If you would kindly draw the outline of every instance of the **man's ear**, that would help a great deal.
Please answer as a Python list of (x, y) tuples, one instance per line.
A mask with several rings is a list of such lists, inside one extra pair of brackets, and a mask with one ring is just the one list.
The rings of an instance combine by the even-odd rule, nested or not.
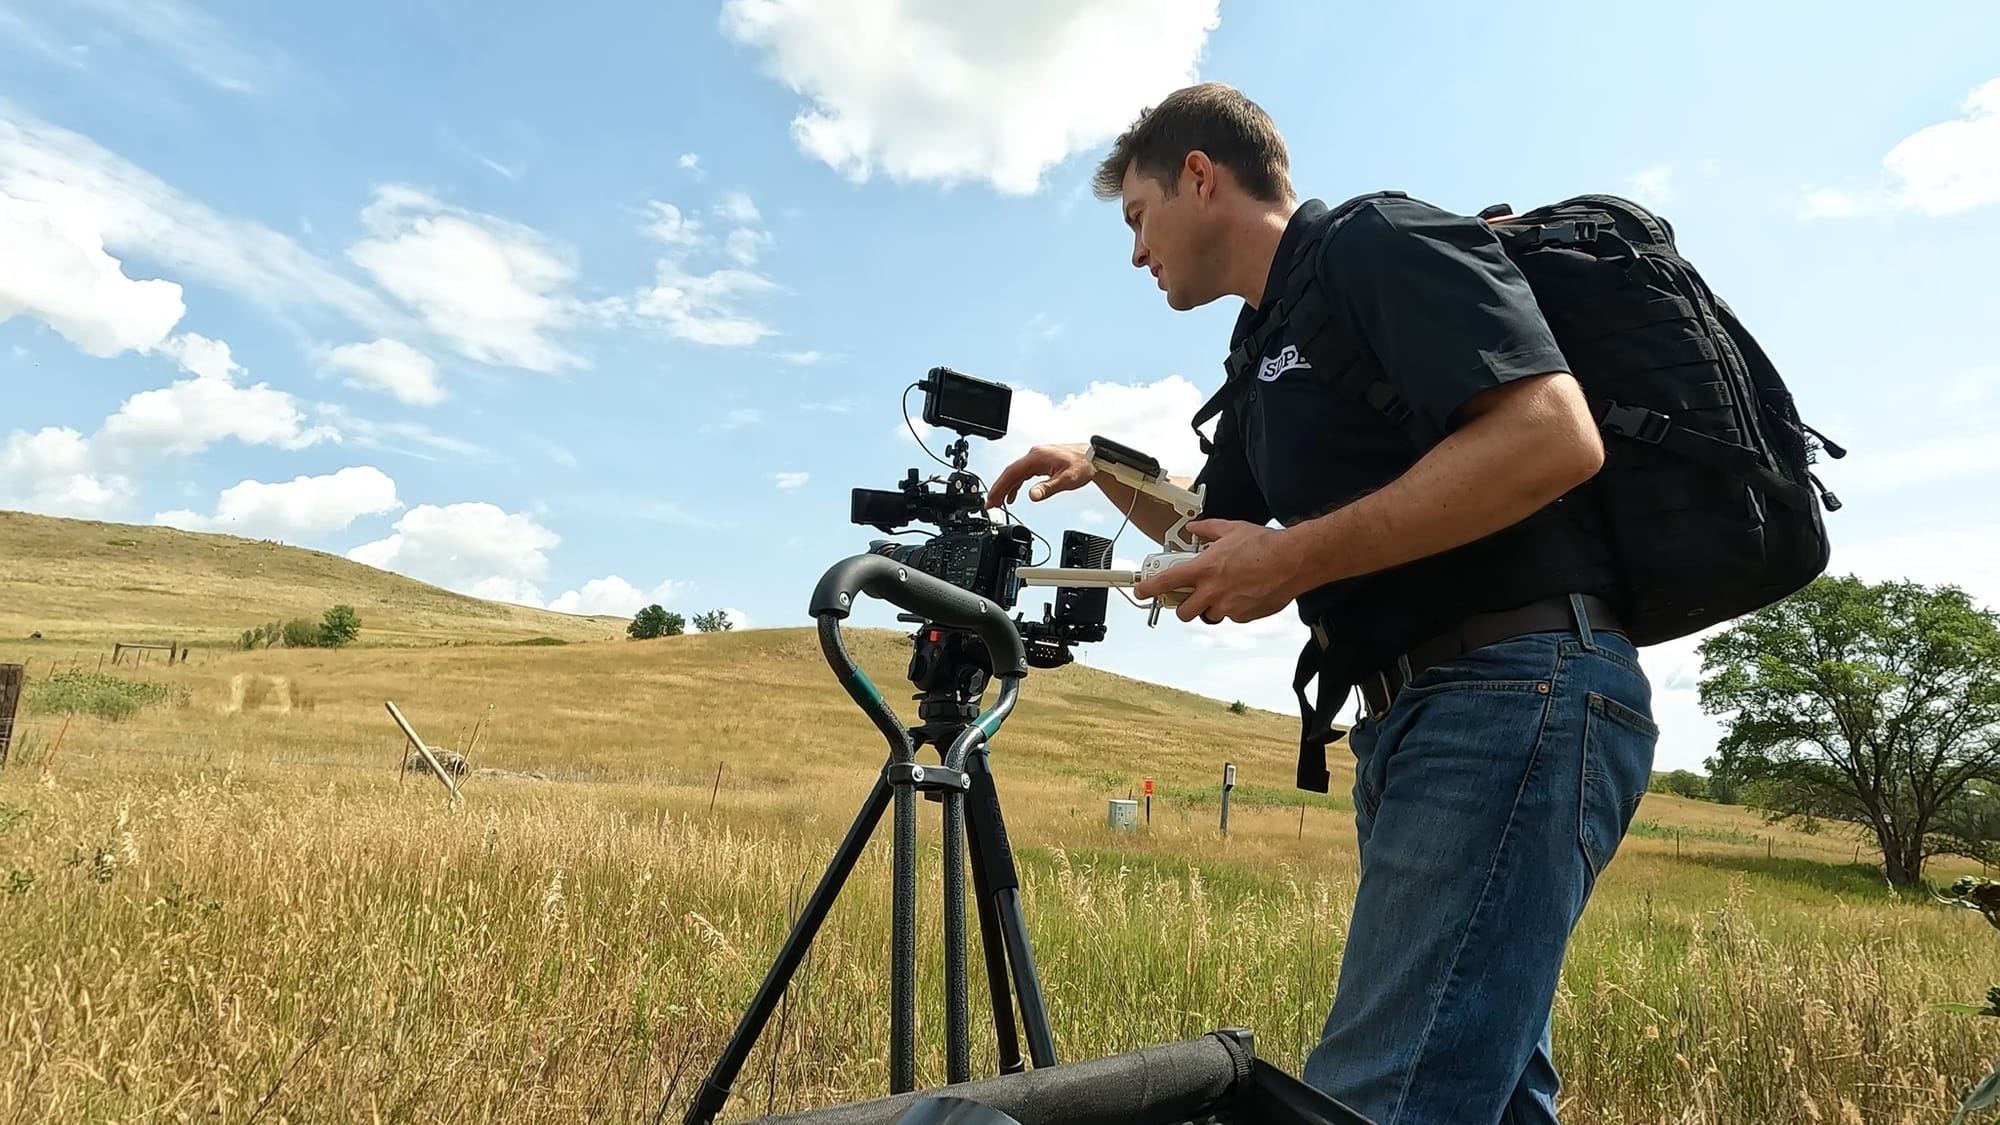
[(1189, 152), (1184, 159), (1182, 175), (1185, 190), (1191, 191), (1199, 202), (1206, 202), (1212, 199), (1216, 184), (1216, 167), (1205, 153), (1197, 149)]

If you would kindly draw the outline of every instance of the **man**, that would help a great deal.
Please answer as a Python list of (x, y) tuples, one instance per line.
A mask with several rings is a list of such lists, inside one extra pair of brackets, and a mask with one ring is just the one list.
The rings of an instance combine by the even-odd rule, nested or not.
[[(1245, 302), (1229, 347), (1261, 344), (1216, 397), (1223, 408), (1199, 483), (1207, 485), (1205, 517), (1189, 525), (1204, 551), (1133, 590), (1139, 599), (1182, 588), (1181, 620), (1253, 622), (1297, 602), (1334, 707), (1358, 684), (1363, 712), (1349, 733), (1361, 873), (1335, 997), (1301, 1077), (1383, 1125), (1554, 1123), (1559, 1079), (1551, 1057), (1551, 1010), (1570, 931), (1648, 784), (1656, 739), (1649, 684), (1616, 620), (1617, 587), (1585, 498), (1572, 495), (1598, 471), (1604, 454), (1588, 407), (1526, 283), (1485, 223), (1394, 194), (1362, 197), (1330, 225), (1326, 205), (1294, 198), (1285, 145), (1263, 110), (1228, 86), (1206, 83), (1171, 94), (1118, 138), (1095, 181), (1100, 198), (1118, 199), (1134, 238), (1132, 264), (1154, 275), (1171, 309), (1190, 310), (1231, 295)], [(1032, 501), (1093, 482), (1145, 533), (1160, 540), (1173, 514), (1090, 469), (1080, 445), (1036, 447), (996, 477), (988, 504), (1009, 503), (1032, 477)], [(1296, 270), (1315, 270), (1322, 301), (1281, 321), (1279, 300)], [(1418, 444), (1392, 416), (1399, 402), (1433, 437)]]

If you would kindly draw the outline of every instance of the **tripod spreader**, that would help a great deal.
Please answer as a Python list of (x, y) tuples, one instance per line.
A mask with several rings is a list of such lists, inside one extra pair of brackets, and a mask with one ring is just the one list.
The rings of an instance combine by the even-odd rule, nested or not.
[[(965, 884), (968, 844), (1002, 1073), (1021, 1070), (1009, 985), (1017, 992), (1030, 1055), (1037, 1069), (1058, 1062), (1021, 911), (1017, 878), (987, 758), (987, 744), (1014, 706), (1029, 665), (1017, 624), (993, 601), (878, 553), (843, 558), (823, 575), (810, 600), (824, 654), (840, 682), (888, 741), (891, 755), (714, 1068), (697, 1093), (684, 1120), (689, 1125), (706, 1125), (719, 1113), (739, 1072), (890, 801), (894, 804), (890, 1078), (892, 1095), (915, 1086), (915, 909), (916, 803), (920, 794), (943, 802), (947, 1083), (970, 1079), (965, 951)], [(918, 651), (936, 659), (912, 662), (933, 672), (920, 683), (925, 722), (907, 730), (846, 650), (839, 623), (851, 614), (857, 593), (868, 593), (923, 616), (938, 628), (917, 634)], [(998, 698), (988, 711), (976, 712), (989, 673), (1001, 680)], [(942, 760), (936, 768), (915, 763), (916, 748), (925, 740), (937, 746)], [(985, 661), (968, 651), (966, 630), (986, 648)]]

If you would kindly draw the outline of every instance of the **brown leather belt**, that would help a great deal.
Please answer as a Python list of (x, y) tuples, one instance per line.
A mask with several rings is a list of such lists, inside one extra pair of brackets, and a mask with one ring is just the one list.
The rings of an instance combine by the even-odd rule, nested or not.
[[(1562, 595), (1509, 610), (1466, 617), (1439, 635), (1421, 643), (1384, 668), (1363, 676), (1358, 687), (1369, 717), (1378, 719), (1387, 712), (1402, 688), (1429, 667), (1478, 648), (1527, 633), (1579, 630), (1570, 597)], [(1591, 595), (1582, 595), (1580, 599), (1592, 633), (1622, 633), (1622, 627), (1610, 603)]]

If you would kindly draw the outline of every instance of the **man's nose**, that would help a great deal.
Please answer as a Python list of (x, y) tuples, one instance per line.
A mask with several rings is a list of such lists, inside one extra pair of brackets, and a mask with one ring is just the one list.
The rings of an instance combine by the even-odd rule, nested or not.
[(1135, 242), (1132, 258), (1133, 265), (1137, 268), (1148, 268), (1149, 249), (1143, 243)]

